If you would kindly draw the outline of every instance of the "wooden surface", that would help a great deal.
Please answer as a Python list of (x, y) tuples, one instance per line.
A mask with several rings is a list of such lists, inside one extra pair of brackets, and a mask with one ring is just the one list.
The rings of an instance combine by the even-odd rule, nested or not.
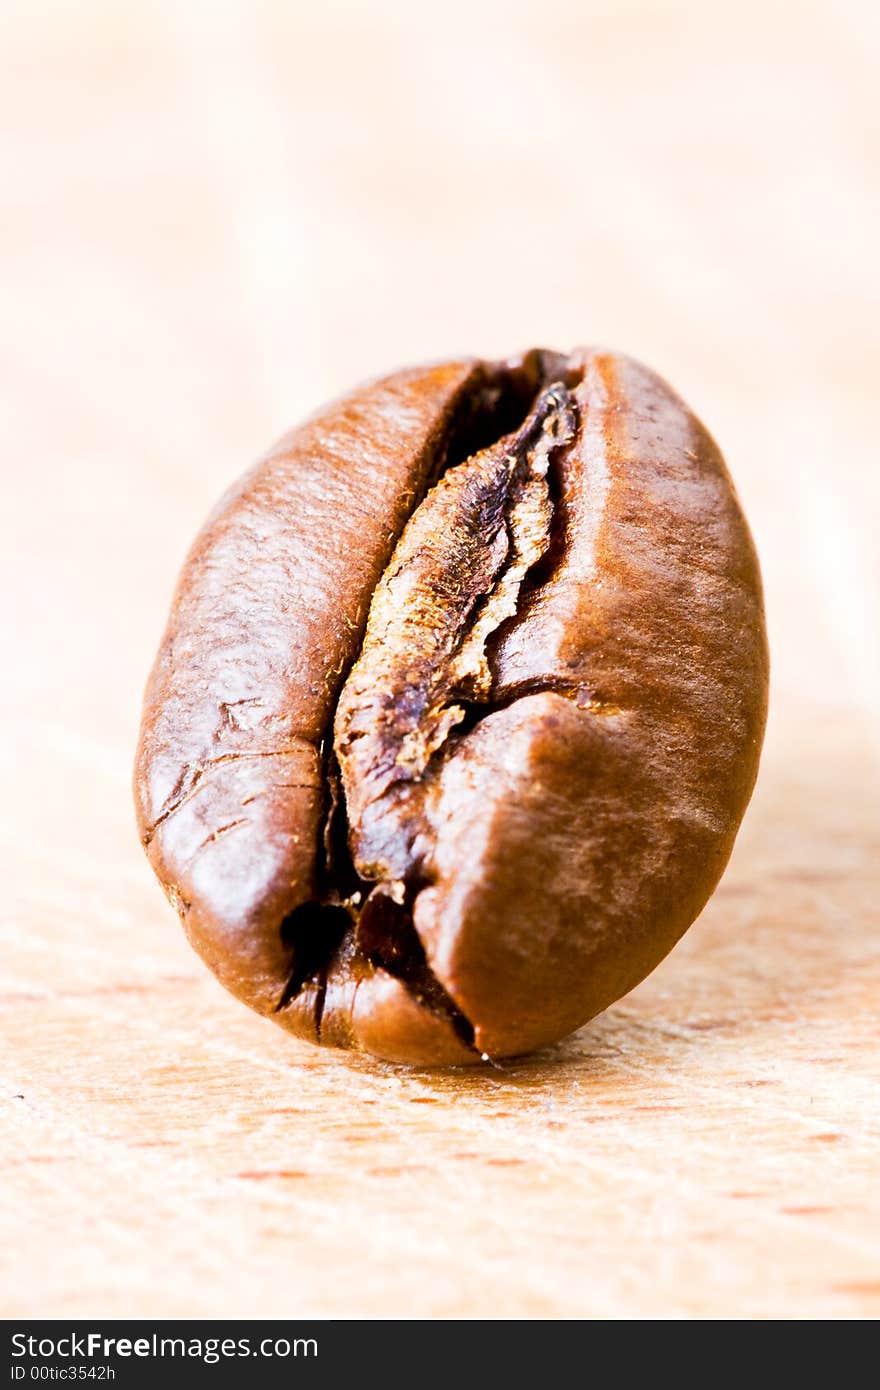
[[(0, 60), (0, 213), (4, 631), (2, 880), (0, 1301), (7, 1316), (854, 1316), (880, 1311), (878, 1040), (880, 875), (877, 380), (880, 317), (876, 5), (558, 0), (557, 4), (329, 4), (13, 3), (5, 5)], [(773, 656), (772, 713), (760, 783), (726, 878), (698, 925), (644, 986), (555, 1052), (480, 1075), (413, 1074), (302, 1046), (226, 997), (189, 950), (144, 861), (134, 833), (128, 776), (143, 686), (178, 566), (192, 533), (225, 485), (288, 424), (364, 375), (454, 351), (502, 354), (535, 342), (564, 347), (586, 339), (631, 350), (665, 373), (701, 413), (728, 454), (764, 563)]]

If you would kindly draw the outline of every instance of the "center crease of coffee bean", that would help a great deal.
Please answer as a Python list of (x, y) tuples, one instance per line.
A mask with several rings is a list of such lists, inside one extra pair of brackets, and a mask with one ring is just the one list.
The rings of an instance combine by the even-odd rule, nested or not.
[(447, 1019), (463, 1042), (472, 1047), (474, 1028), (433, 974), (413, 921), (413, 900), (432, 880), (432, 810), (440, 771), (462, 748), (474, 726), (493, 711), (492, 643), (518, 612), (524, 585), (548, 554), (555, 511), (549, 478), (555, 452), (576, 439), (578, 411), (566, 383), (557, 380), (540, 391), (522, 425), (448, 468), (411, 515), (387, 569), (374, 591), (362, 647), (340, 692), (332, 733), (324, 745), (329, 805), (325, 823), (321, 900), (301, 905), (282, 925), (282, 936), (292, 952), (293, 967), (277, 1010), (290, 1005), (309, 981), (315, 981), (314, 1008), (318, 1036), (330, 972), (342, 968), (354, 973), (380, 967), (401, 981), (421, 1004)]

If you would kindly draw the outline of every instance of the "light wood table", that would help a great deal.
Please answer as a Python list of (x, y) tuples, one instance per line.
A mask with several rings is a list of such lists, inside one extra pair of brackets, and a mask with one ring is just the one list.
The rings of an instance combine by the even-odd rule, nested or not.
[[(877, 385), (880, 317), (876, 6), (617, 2), (391, 4), (11, 2), (0, 47), (0, 214), (3, 519), (2, 847), (0, 1312), (20, 1316), (842, 1317), (880, 1311), (878, 1040), (880, 878)], [(183, 551), (223, 487), (287, 425), (357, 379), (408, 362), (464, 351), (500, 355), (537, 341), (562, 347), (587, 339), (628, 349), (662, 370), (702, 414), (726, 451), (763, 556), (774, 666), (771, 719), (760, 783), (722, 887), (681, 947), (632, 995), (554, 1052), (481, 1075), (411, 1073), (299, 1045), (228, 998), (191, 953), (148, 870), (134, 832), (128, 780), (142, 687)]]

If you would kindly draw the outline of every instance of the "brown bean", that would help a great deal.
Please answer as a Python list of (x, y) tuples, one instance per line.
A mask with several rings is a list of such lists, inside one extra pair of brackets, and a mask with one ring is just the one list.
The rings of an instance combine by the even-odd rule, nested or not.
[(293, 432), (221, 502), (187, 559), (147, 695), (135, 780), (139, 822), (149, 856), (198, 951), (232, 992), (302, 1036), (413, 1063), (466, 1062), (518, 1053), (561, 1038), (631, 988), (667, 953), (704, 905), (726, 863), (756, 775), (766, 709), (767, 659), (758, 562), (720, 452), (694, 416), (659, 377), (624, 356), (584, 350), (567, 356), (537, 351), (499, 365), (466, 361), (401, 373), (356, 391)]

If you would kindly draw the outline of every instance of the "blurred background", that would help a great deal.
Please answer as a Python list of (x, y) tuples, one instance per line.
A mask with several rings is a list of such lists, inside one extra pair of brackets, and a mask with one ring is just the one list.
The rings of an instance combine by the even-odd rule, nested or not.
[[(867, 1083), (876, 1076), (878, 789), (880, 687), (877, 422), (880, 227), (877, 6), (849, 0), (676, 3), (672, 0), (447, 0), (442, 6), (265, 0), (6, 0), (0, 25), (0, 435), (4, 490), (4, 764), (10, 787), (1, 861), (10, 905), (3, 965), (11, 1155), (35, 1162), (6, 1169), (17, 1213), (15, 1308), (51, 1316), (95, 1311), (271, 1312), (279, 1278), (305, 1311), (510, 1314), (859, 1312), (880, 1294), (877, 1221), (868, 1179), (879, 1133)], [(357, 380), (423, 359), (601, 342), (643, 358), (674, 383), (720, 441), (752, 525), (764, 569), (773, 662), (771, 719), (761, 784), (722, 893), (663, 970), (566, 1053), (554, 1076), (523, 1070), (499, 1157), (523, 1150), (524, 1174), (466, 1169), (464, 1207), (425, 1210), (401, 1105), (409, 1082), (306, 1054), (228, 1001), (190, 956), (143, 862), (132, 828), (127, 782), (142, 689), (183, 553), (217, 495), (286, 428)], [(333, 1148), (323, 1115), (369, 1102), (389, 1106), (394, 1125), (368, 1141), (389, 1146), (397, 1197), (375, 1197), (354, 1255), (314, 1226), (342, 1205), (346, 1150)], [(541, 1187), (552, 1232), (554, 1195), (528, 1166), (551, 1106), (563, 1107), (553, 1190), (569, 1214), (596, 1188), (578, 1169), (587, 1078), (610, 1119), (603, 1213), (559, 1220), (571, 1268), (530, 1227), (528, 1192)], [(250, 1083), (275, 1067), (271, 1088), (293, 1088), (326, 1186), (308, 1201), (284, 1188), (212, 1203), (212, 1185), (292, 1169)], [(596, 1059), (629, 1052), (648, 1092), (681, 1069), (681, 1098), (702, 1095), (700, 1144), (618, 1111), (623, 1089)], [(633, 1143), (688, 1171), (686, 1191), (661, 1199), (648, 1183), (637, 1220), (609, 1175)], [(742, 1118), (713, 1087), (728, 1066), (754, 1077), (756, 1036), (735, 1022), (766, 1015), (759, 1072), (778, 1088), (776, 1109)], [(445, 1116), (427, 1151), (449, 1157), (464, 1098), (479, 1129), (487, 1094), (430, 1083)], [(769, 1193), (774, 1215), (717, 1206), (761, 1119), (761, 1140), (745, 1192)], [(312, 1255), (312, 1282), (296, 1284), (270, 1231), (278, 1214)], [(718, 1031), (673, 1056), (676, 1032), (715, 1014), (724, 998)], [(792, 1141), (819, 1096), (828, 1150)], [(404, 1228), (437, 1260), (418, 1286), (398, 1272), (414, 1255)], [(242, 1273), (237, 1283), (199, 1252), (206, 1232)], [(109, 1193), (99, 1171), (140, 1195), (138, 1222)], [(365, 1293), (354, 1273), (369, 1256), (375, 1283)], [(195, 1114), (213, 1142), (200, 1150), (191, 1129)], [(218, 1111), (240, 1117), (221, 1143)], [(229, 1061), (230, 1037), (252, 1063)], [(816, 1208), (812, 1225), (783, 1211)]]
[[(108, 570), (127, 569), (147, 513), (156, 517), (151, 545), (136, 554), (147, 623), (156, 637), (176, 565), (197, 523), (227, 481), (302, 414), (364, 376), (449, 353), (506, 354), (530, 344), (604, 343), (641, 356), (670, 378), (720, 438), (755, 528), (768, 584), (776, 692), (877, 702), (880, 682), (876, 619), (878, 548), (872, 541), (880, 483), (868, 413), (876, 388), (880, 314), (876, 7), (854, 3), (680, 3), (644, 0), (560, 0), (550, 8), (530, 1), (451, 0), (433, 9), (386, 0), (375, 3), (97, 3), (6, 0), (2, 65), (2, 190), (4, 466), (13, 470), (15, 508), (25, 505), (35, 547), (92, 536)], [(79, 594), (111, 641), (130, 630), (130, 606)], [(88, 575), (67, 574), (67, 597), (97, 574), (96, 555)], [(120, 716), (114, 691), (105, 717)], [(63, 634), (81, 648), (82, 629)]]

